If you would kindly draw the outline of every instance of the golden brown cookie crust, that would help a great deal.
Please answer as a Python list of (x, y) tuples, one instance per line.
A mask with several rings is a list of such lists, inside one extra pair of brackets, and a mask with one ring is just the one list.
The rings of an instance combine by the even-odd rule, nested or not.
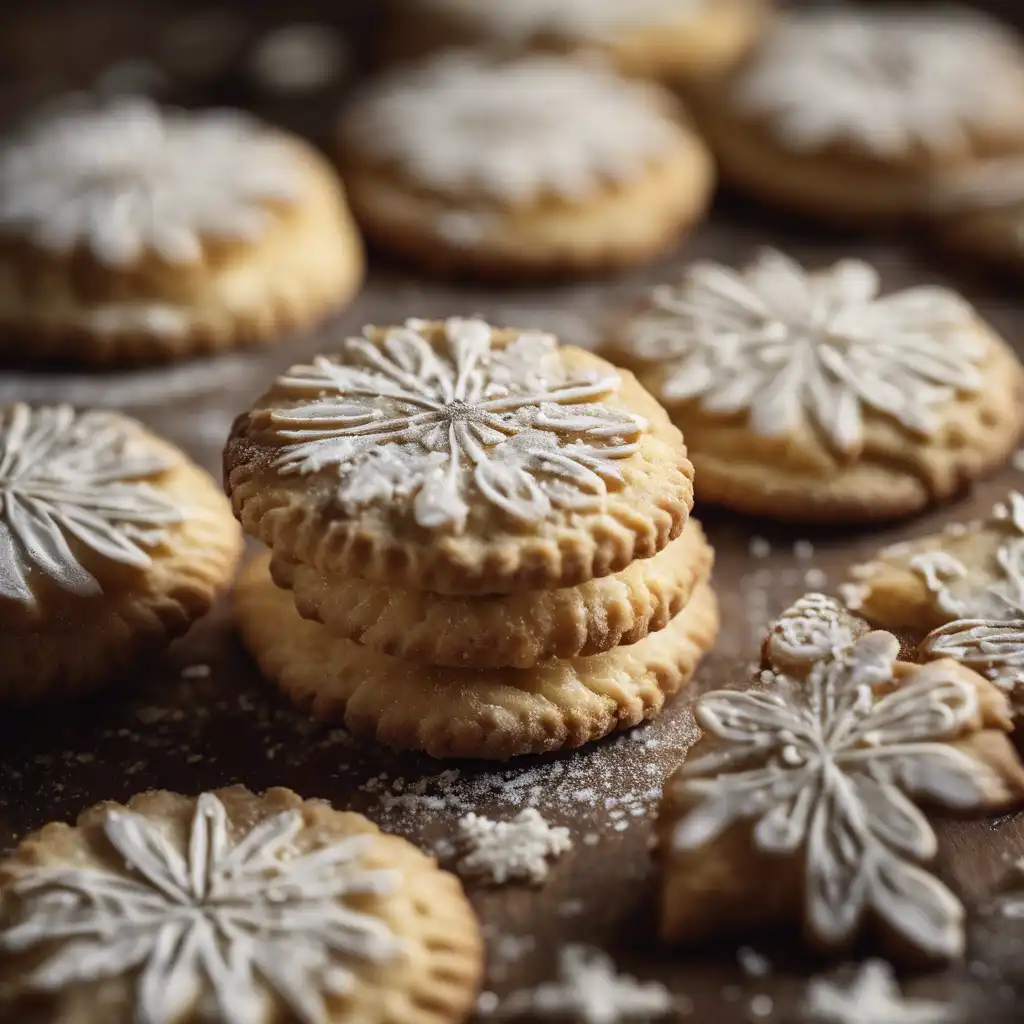
[[(288, 789), (274, 788), (259, 796), (239, 785), (213, 792), (227, 811), (230, 828), (237, 841), (260, 823), (285, 812), (299, 811), (303, 827), (294, 840), (296, 852), (305, 852), (327, 843), (357, 836), (370, 836), (373, 844), (359, 857), (360, 866), (370, 870), (393, 870), (400, 873), (399, 888), (389, 896), (366, 896), (361, 907), (379, 917), (409, 949), (401, 962), (377, 965), (345, 961), (357, 976), (348, 995), (326, 996), (330, 1022), (357, 1020), (370, 1024), (454, 1024), (469, 1015), (482, 972), (483, 945), (476, 918), (457, 878), (438, 869), (435, 862), (402, 838), (383, 833), (362, 815), (335, 810), (323, 800), (304, 800)], [(0, 894), (24, 871), (39, 868), (89, 868), (123, 871), (123, 865), (101, 832), (107, 812), (129, 810), (163, 827), (174, 846), (184, 854), (197, 799), (162, 790), (136, 795), (124, 807), (108, 801), (81, 813), (75, 826), (53, 823), (26, 838), (0, 868)], [(32, 1001), (41, 1024), (69, 1020), (110, 1024), (130, 1024), (136, 1020), (133, 975), (90, 984), (68, 985), (54, 997)], [(2, 973), (17, 1007), (19, 971), (27, 966), (32, 955), (7, 957)], [(181, 1024), (196, 1024), (205, 1019), (196, 1007), (181, 1018)], [(13, 898), (5, 905), (10, 913), (17, 905)]]
[(149, 254), (130, 267), (108, 268), (80, 250), (67, 255), (49, 253), (21, 241), (0, 243), (0, 354), (21, 358), (27, 350), (33, 360), (56, 360), (92, 364), (162, 361), (273, 342), (290, 331), (308, 326), (349, 301), (361, 285), (364, 266), (362, 245), (335, 172), (321, 155), (299, 140), (282, 136), (281, 143), (291, 154), (300, 172), (301, 192), (294, 203), (269, 205), (273, 215), (265, 230), (255, 242), (205, 240), (201, 261), (175, 266)]
[[(355, 216), (371, 240), (434, 273), (503, 280), (517, 280), (599, 274), (649, 261), (672, 247), (705, 214), (711, 199), (715, 176), (711, 157), (697, 135), (680, 124), (678, 144), (633, 181), (601, 189), (576, 204), (550, 197), (518, 206), (455, 200), (426, 190), (393, 170), (378, 166), (360, 164), (349, 149), (345, 155), (345, 179)], [(454, 219), (470, 227), (470, 234), (453, 234), (444, 226)]]
[(460, 757), (499, 760), (579, 746), (657, 716), (666, 701), (690, 681), (702, 656), (712, 647), (718, 630), (718, 604), (709, 584), (700, 585), (687, 605), (666, 628), (634, 645), (592, 657), (550, 662), (532, 669), (477, 670), (427, 667), (394, 659), (345, 640), (332, 639), (322, 626), (300, 618), (288, 593), (275, 587), (268, 573), (269, 557), (261, 557), (245, 566), (236, 592), (235, 614), (243, 639), (265, 676), (316, 717), (339, 722), (355, 734), (400, 750), (422, 750), (437, 758)]
[[(622, 482), (609, 488), (600, 508), (590, 511), (553, 508), (543, 520), (519, 525), (494, 505), (473, 498), (462, 533), (440, 533), (417, 526), (406, 505), (371, 504), (346, 517), (336, 502), (337, 475), (331, 470), (284, 476), (271, 465), (282, 449), (270, 444), (266, 426), (271, 412), (296, 404), (275, 385), (234, 426), (225, 453), (225, 481), (234, 510), (246, 533), (266, 543), (280, 559), (306, 564), (326, 576), (352, 576), (387, 585), (450, 594), (495, 594), (569, 586), (621, 571), (636, 559), (653, 556), (681, 533), (692, 504), (692, 471), (681, 436), (663, 411), (628, 372), (620, 373), (595, 355), (565, 346), (556, 351), (562, 367), (570, 376), (619, 376), (618, 390), (600, 403), (614, 414), (640, 415), (647, 424), (635, 453), (615, 463)], [(499, 351), (517, 340), (524, 332), (494, 329), (492, 347)], [(444, 343), (445, 324), (418, 324), (435, 349)], [(379, 344), (387, 329), (374, 328), (372, 334)]]
[(590, 656), (635, 643), (668, 625), (709, 575), (714, 556), (699, 523), (691, 518), (681, 536), (651, 558), (638, 560), (622, 572), (573, 587), (467, 599), (375, 585), (359, 579), (327, 578), (300, 564), (272, 561), (271, 572), (278, 585), (291, 589), (298, 612), (304, 617), (324, 624), (332, 636), (349, 639), (384, 654), (414, 662), (455, 667), (528, 669), (547, 659)]
[[(991, 329), (978, 320), (977, 334), (987, 342), (982, 385), (975, 394), (958, 397), (937, 411), (944, 423), (934, 435), (919, 439), (879, 413), (866, 413), (864, 450), (855, 462), (845, 462), (832, 454), (806, 425), (787, 437), (774, 438), (754, 435), (745, 419), (708, 415), (694, 402), (663, 401), (672, 418), (689, 439), (698, 498), (753, 515), (765, 515), (782, 520), (809, 523), (882, 522), (914, 514), (934, 502), (949, 499), (973, 481), (998, 470), (1013, 451), (1024, 427), (1024, 370), (1014, 353)], [(656, 395), (661, 393), (666, 371), (658, 367), (638, 363), (616, 349), (614, 357), (634, 366), (642, 383)]]
[(242, 549), (242, 539), (228, 504), (209, 475), (186, 459), (180, 451), (134, 424), (133, 429), (147, 449), (167, 457), (171, 467), (152, 481), (161, 494), (182, 508), (183, 520), (166, 527), (166, 541), (151, 549), (152, 564), (140, 570), (108, 561), (71, 541), (81, 564), (99, 580), (104, 593), (84, 598), (60, 590), (39, 571), (31, 573), (31, 583), (37, 598), (37, 608), (29, 609), (0, 598), (0, 663), (5, 667), (0, 680), (0, 698), (21, 704), (81, 691), (121, 677), (143, 656), (156, 654), (210, 610), (216, 598), (230, 586)]

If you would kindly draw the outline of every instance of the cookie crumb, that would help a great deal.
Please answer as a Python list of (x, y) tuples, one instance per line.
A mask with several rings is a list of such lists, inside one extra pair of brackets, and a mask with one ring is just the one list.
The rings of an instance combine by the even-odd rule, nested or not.
[(326, 88), (342, 77), (350, 64), (347, 48), (341, 35), (330, 26), (318, 24), (292, 24), (273, 30), (256, 43), (249, 62), (250, 71), (257, 84), (266, 91), (283, 94), (309, 93)]
[(748, 946), (742, 946), (737, 952), (737, 960), (744, 973), (750, 977), (763, 977), (769, 974), (771, 970), (771, 963), (767, 958)]
[(210, 678), (211, 673), (211, 669), (209, 665), (203, 664), (195, 664), (181, 668), (180, 677), (185, 680), (197, 680)]
[(758, 994), (751, 999), (749, 1006), (749, 1012), (751, 1016), (757, 1019), (762, 1019), (772, 1015), (774, 1008), (774, 1003), (771, 997), (766, 994)]
[(484, 991), (479, 994), (476, 1004), (476, 1012), (483, 1015), (490, 1015), (496, 1012), (500, 1003), (499, 998), (496, 993), (489, 991)]
[(754, 536), (750, 538), (748, 545), (748, 550), (751, 556), (756, 559), (763, 559), (769, 557), (772, 551), (771, 543), (763, 537), (759, 536)]
[(573, 846), (568, 829), (549, 825), (535, 808), (527, 808), (509, 821), (495, 821), (471, 812), (458, 821), (460, 845), (469, 850), (456, 866), (460, 874), (483, 879), (497, 885), (518, 881), (539, 884), (547, 878), (549, 871), (548, 858), (558, 857)]
[(811, 568), (803, 575), (804, 583), (809, 587), (815, 590), (823, 590), (827, 584), (827, 574), (819, 568)]

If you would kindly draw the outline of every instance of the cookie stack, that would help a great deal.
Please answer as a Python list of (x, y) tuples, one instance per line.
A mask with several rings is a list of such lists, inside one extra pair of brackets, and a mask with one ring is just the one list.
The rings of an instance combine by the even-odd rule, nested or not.
[(687, 683), (717, 634), (717, 605), (708, 581), (713, 556), (698, 523), (687, 520), (692, 503), (692, 470), (680, 432), (632, 376), (540, 332), (493, 328), (479, 320), (453, 319), (366, 330), (335, 355), (292, 368), (236, 422), (224, 456), (227, 488), (243, 529), (271, 547), (271, 554), (249, 564), (237, 593), (241, 634), (266, 675), (312, 712), (399, 749), (423, 750), (438, 757), (504, 758), (580, 745), (657, 715), (667, 699)]

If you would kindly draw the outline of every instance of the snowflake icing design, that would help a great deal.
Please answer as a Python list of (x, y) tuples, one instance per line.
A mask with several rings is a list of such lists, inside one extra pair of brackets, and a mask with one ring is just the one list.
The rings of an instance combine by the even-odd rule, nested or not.
[(99, 581), (80, 563), (69, 540), (110, 561), (142, 569), (152, 564), (147, 550), (165, 541), (168, 526), (183, 521), (184, 511), (144, 480), (169, 469), (172, 464), (164, 455), (148, 451), (130, 437), (119, 417), (103, 412), (76, 413), (70, 406), (32, 408), (19, 403), (0, 413), (0, 596), (34, 607), (36, 600), (29, 578), (39, 570), (64, 590), (82, 597), (101, 592)]
[(485, 879), (496, 885), (520, 881), (539, 885), (549, 874), (548, 858), (557, 858), (573, 847), (567, 827), (551, 826), (535, 808), (527, 808), (509, 821), (495, 821), (470, 812), (458, 821), (459, 843), (464, 852), (456, 867), (461, 875)]
[(295, 406), (271, 410), (266, 417), (275, 439), (286, 446), (274, 463), (280, 473), (310, 473), (332, 468), (342, 476), (336, 500), (350, 514), (377, 502), (411, 498), (414, 521), (425, 529), (462, 532), (470, 512), (468, 499), (473, 495), (521, 522), (538, 522), (557, 508), (583, 512), (600, 507), (609, 485), (623, 481), (617, 462), (638, 452), (643, 419), (598, 403), (616, 393), (620, 379), (614, 374), (566, 379), (553, 336), (527, 332), (503, 349), (492, 346), (492, 329), (481, 321), (452, 319), (446, 322), (441, 352), (430, 345), (418, 320), (388, 331), (379, 345), (368, 337), (348, 339), (340, 362), (318, 356), (312, 366), (297, 366), (277, 382), (278, 393), (299, 397)]
[(965, 147), (974, 131), (1013, 130), (1020, 118), (1021, 57), (1012, 37), (996, 22), (971, 12), (873, 12), (840, 9), (802, 12), (785, 17), (735, 83), (733, 96), (740, 109), (764, 118), (782, 141), (796, 151), (816, 151), (836, 143), (851, 143), (880, 158), (898, 158), (919, 148), (940, 152)]
[(260, 235), (269, 221), (269, 204), (294, 201), (300, 185), (298, 164), (279, 138), (238, 113), (219, 111), (200, 113), (164, 112), (147, 100), (132, 97), (95, 109), (75, 110), (41, 122), (0, 149), (0, 231), (25, 238), (46, 249), (65, 253), (82, 244), (102, 264), (113, 266), (132, 264), (151, 251), (172, 264), (189, 263), (201, 258), (203, 237), (252, 241)]
[(401, 953), (401, 945), (381, 919), (347, 905), (346, 897), (390, 893), (398, 882), (396, 872), (362, 868), (357, 861), (371, 839), (365, 835), (348, 838), (297, 856), (292, 843), (305, 826), (300, 811), (292, 810), (264, 820), (236, 844), (231, 841), (226, 808), (216, 795), (207, 792), (197, 802), (186, 853), (180, 853), (157, 825), (133, 812), (110, 811), (102, 830), (130, 873), (78, 867), (47, 867), (26, 870), (9, 888), (24, 910), (20, 920), (0, 933), (0, 950), (9, 955), (45, 948), (48, 954), (19, 981), (30, 990), (54, 993), (70, 985), (136, 972), (136, 1017), (148, 1024), (174, 1024), (191, 1005), (213, 1002), (221, 1020), (238, 1022), (263, 1019), (268, 995), (274, 993), (303, 1024), (323, 1024), (329, 1017), (324, 997), (349, 992), (354, 980), (348, 959), (384, 964)]
[(910, 559), (908, 567), (922, 578), (933, 597), (935, 608), (950, 620), (973, 619), (1003, 622), (1024, 618), (1024, 495), (1011, 491), (1006, 501), (996, 505), (987, 523), (974, 528), (997, 531), (1003, 538), (996, 549), (993, 566), (974, 571), (948, 551), (940, 548), (920, 552)]
[(924, 660), (951, 658), (988, 679), (1008, 696), (1015, 716), (1024, 712), (1024, 619), (1001, 621), (977, 619), (958, 619), (931, 632), (922, 643), (919, 652)]
[(752, 821), (755, 848), (769, 855), (804, 855), (806, 924), (824, 945), (841, 946), (853, 937), (865, 912), (872, 912), (906, 940), (932, 956), (957, 956), (963, 947), (963, 906), (940, 881), (913, 862), (926, 862), (936, 854), (936, 834), (910, 797), (922, 797), (949, 809), (968, 810), (983, 805), (985, 775), (980, 763), (950, 744), (979, 713), (976, 688), (936, 664), (922, 667), (908, 683), (880, 697), (874, 688), (891, 684), (900, 643), (890, 634), (874, 632), (856, 641), (842, 657), (820, 662), (804, 682), (778, 676), (772, 689), (752, 692), (721, 691), (706, 695), (698, 704), (697, 719), (704, 731), (722, 742), (718, 749), (685, 764), (676, 779), (677, 793), (694, 804), (675, 829), (671, 842), (678, 851), (700, 848), (739, 821)]
[(630, 181), (681, 139), (678, 126), (644, 86), (624, 80), (607, 70), (541, 54), (505, 62), (471, 52), (454, 52), (388, 76), (355, 105), (345, 125), (354, 147), (375, 160), (396, 165), (426, 188), (457, 196), (464, 210), (467, 190), (501, 203), (528, 202), (547, 193), (575, 201), (610, 182)]
[(752, 431), (765, 437), (788, 436), (808, 422), (838, 454), (854, 457), (864, 445), (864, 410), (889, 416), (907, 430), (927, 437), (938, 428), (937, 407), (962, 393), (977, 393), (983, 384), (980, 368), (988, 348), (972, 323), (970, 308), (955, 294), (935, 287), (913, 288), (880, 298), (878, 273), (862, 261), (844, 260), (829, 269), (810, 273), (783, 254), (769, 250), (741, 273), (711, 262), (693, 265), (680, 287), (664, 286), (653, 291), (651, 309), (633, 322), (625, 340), (632, 355), (665, 368), (661, 396), (666, 402), (696, 401), (707, 414), (727, 416), (747, 414)]

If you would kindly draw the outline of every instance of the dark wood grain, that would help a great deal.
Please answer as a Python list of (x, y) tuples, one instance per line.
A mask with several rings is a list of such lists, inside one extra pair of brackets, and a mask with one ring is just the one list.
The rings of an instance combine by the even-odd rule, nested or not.
[[(220, 608), (165, 657), (90, 700), (26, 714), (6, 713), (0, 724), (0, 847), (51, 820), (67, 820), (98, 799), (119, 799), (153, 786), (191, 792), (240, 781), (257, 790), (278, 784), (355, 809), (426, 846), (445, 845), (457, 817), (469, 809), (501, 817), (533, 803), (553, 822), (570, 826), (576, 843), (543, 889), (473, 890), (472, 897), (488, 935), (488, 990), (500, 994), (550, 978), (558, 948), (568, 941), (595, 942), (611, 951), (624, 969), (665, 982), (694, 1001), (693, 1021), (733, 1024), (751, 1020), (751, 998), (764, 993), (773, 999), (772, 1021), (792, 1019), (809, 973), (828, 966), (805, 958), (785, 934), (759, 936), (749, 942), (775, 965), (768, 978), (747, 978), (736, 963), (737, 944), (683, 952), (659, 948), (652, 938), (654, 875), (647, 848), (657, 789), (695, 733), (686, 699), (649, 728), (563, 758), (533, 759), (509, 767), (444, 764), (355, 745), (344, 734), (299, 715), (262, 683), (234, 637), (226, 608)], [(889, 286), (940, 280), (964, 290), (1023, 354), (1024, 310), (1016, 287), (974, 268), (938, 263), (916, 239), (825, 235), (725, 197), (706, 226), (661, 264), (607, 281), (562, 287), (498, 291), (433, 283), (376, 257), (368, 284), (353, 306), (319, 331), (287, 340), (261, 353), (104, 376), (0, 369), (0, 400), (63, 401), (123, 409), (179, 444), (215, 474), (229, 423), (278, 371), (337, 342), (366, 322), (394, 322), (405, 317), (479, 313), (499, 323), (549, 328), (570, 342), (592, 345), (650, 282), (675, 275), (683, 263), (696, 256), (739, 262), (767, 242), (816, 263), (854, 253), (879, 265)], [(979, 514), (1024, 477), (1009, 468), (949, 507), (931, 511), (909, 523), (872, 532), (794, 531), (699, 508), (719, 556), (715, 576), (726, 625), (717, 650), (700, 672), (699, 687), (735, 684), (747, 677), (767, 620), (808, 589), (835, 588), (848, 566), (888, 541), (931, 532), (948, 520)], [(135, 5), (106, 0), (67, 0), (6, 11), (0, 24), (0, 118), (9, 119), (63, 89), (88, 87), (114, 60), (158, 56), (161, 32), (187, 6), (155, 0)], [(929, 977), (905, 978), (908, 991), (953, 1001), (966, 1021), (1009, 1021), (1024, 1018), (1024, 925), (984, 911), (1024, 851), (1024, 816), (942, 826), (940, 869), (971, 907), (971, 948), (966, 962)], [(244, 46), (213, 83), (174, 85), (168, 100), (239, 103), (324, 142), (345, 87), (315, 99), (267, 102), (244, 77)], [(289, 4), (288, 20), (323, 19), (361, 25), (373, 18), (374, 4)], [(414, 784), (453, 767), (462, 774), (437, 807), (408, 796), (394, 803), (396, 780)], [(247, 4), (248, 37), (282, 16), (274, 3)], [(770, 540), (772, 555), (754, 560), (748, 544), (755, 534)], [(813, 561), (797, 560), (791, 545), (803, 537), (815, 544)], [(183, 668), (209, 665), (209, 678), (182, 678)], [(444, 791), (428, 783), (425, 796)]]

